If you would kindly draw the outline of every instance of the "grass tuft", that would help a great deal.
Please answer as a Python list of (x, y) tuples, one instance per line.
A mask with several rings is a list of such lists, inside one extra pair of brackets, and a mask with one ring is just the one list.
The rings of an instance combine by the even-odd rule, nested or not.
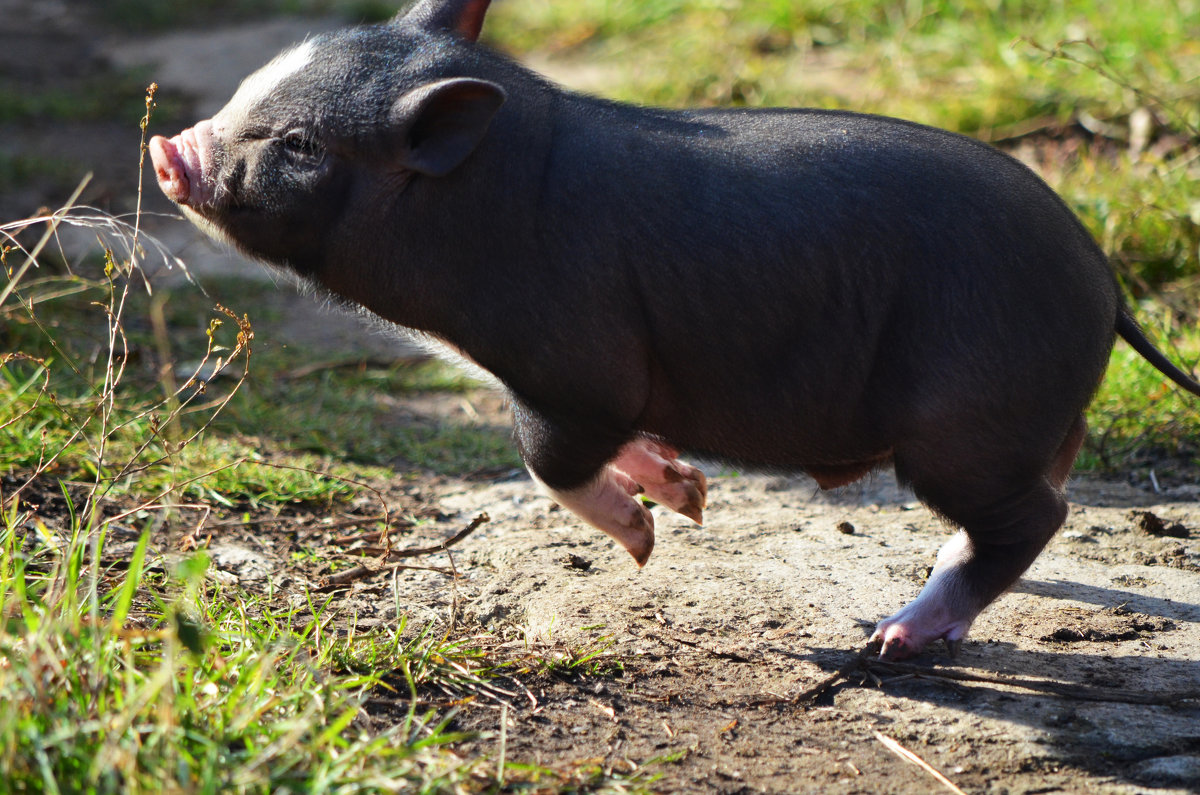
[[(1183, 391), (1122, 342), (1114, 350), (1104, 382), (1088, 411), (1089, 437), (1079, 461), (1079, 468), (1134, 475), (1137, 479), (1171, 480), (1193, 480), (1195, 467), (1200, 465), (1200, 405), (1195, 397)], [(1200, 362), (1200, 330), (1190, 323), (1178, 323), (1170, 311), (1151, 314), (1153, 306), (1144, 303), (1139, 314), (1149, 334), (1169, 356), (1186, 370), (1195, 373)]]
[(461, 737), (447, 731), (447, 716), (414, 710), (394, 727), (380, 732), (364, 721), (364, 702), (391, 668), (365, 665), (358, 672), (331, 675), (327, 669), (341, 656), (357, 653), (355, 643), (333, 639), (323, 630), (329, 620), (325, 606), (317, 605), (310, 620), (300, 622), (298, 614), (222, 588), (206, 580), (207, 560), (200, 552), (170, 568), (145, 556), (149, 530), (142, 531), (132, 556), (113, 559), (106, 554), (109, 526), (77, 518), (66, 538), (40, 537), (24, 532), (36, 516), (12, 501), (0, 525), (0, 674), (0, 762), (9, 792), (242, 792), (392, 790), (452, 791), (472, 767), (439, 749)]

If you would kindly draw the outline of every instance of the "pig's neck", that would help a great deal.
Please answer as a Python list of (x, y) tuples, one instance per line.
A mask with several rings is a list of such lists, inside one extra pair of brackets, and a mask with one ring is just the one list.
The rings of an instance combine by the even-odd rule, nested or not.
[(474, 358), (474, 352), (505, 336), (498, 308), (521, 302), (537, 289), (524, 282), (523, 269), (541, 269), (539, 195), (553, 151), (554, 107), (561, 99), (557, 91), (534, 91), (532, 97), (511, 98), (493, 123), (483, 143), (457, 169), (441, 179), (414, 174), (405, 180), (375, 176), (351, 198), (343, 212), (343, 223), (324, 260), (329, 264), (315, 275), (318, 282), (336, 294), (356, 302), (386, 320), (442, 339)]
[(655, 235), (662, 223), (648, 215), (663, 214), (659, 196), (682, 188), (662, 184), (680, 163), (664, 166), (658, 137), (688, 126), (684, 118), (567, 94), (539, 85), (530, 98), (515, 91), (479, 149), (456, 171), (441, 179), (414, 178), (387, 209), (388, 223), (363, 227), (349, 235), (356, 245), (338, 273), (322, 274), (324, 285), (388, 320), (445, 341), (522, 394), (568, 357), (577, 357), (604, 335), (622, 337), (640, 330), (637, 268), (649, 257), (662, 257)]

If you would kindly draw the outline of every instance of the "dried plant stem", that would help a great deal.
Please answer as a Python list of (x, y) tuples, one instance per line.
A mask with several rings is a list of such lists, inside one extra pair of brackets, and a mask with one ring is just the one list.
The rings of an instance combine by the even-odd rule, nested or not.
[(950, 791), (959, 795), (966, 795), (962, 790), (941, 773), (918, 756), (895, 740), (875, 730), (874, 736), (890, 751), (906, 761), (923, 769)]

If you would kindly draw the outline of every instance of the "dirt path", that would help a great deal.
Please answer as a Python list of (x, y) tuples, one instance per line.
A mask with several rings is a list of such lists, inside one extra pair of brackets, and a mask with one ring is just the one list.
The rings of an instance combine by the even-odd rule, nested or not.
[[(1140, 792), (1131, 782), (1200, 788), (1200, 515), (1195, 487), (1159, 498), (1118, 485), (1079, 481), (1068, 525), (1018, 587), (982, 616), (953, 669), (1147, 693), (1191, 689), (1190, 704), (1143, 706), (1051, 696), (1002, 686), (910, 679), (839, 689), (814, 707), (753, 704), (803, 690), (850, 659), (876, 621), (913, 596), (947, 530), (885, 477), (832, 495), (819, 493), (807, 478), (716, 477), (705, 527), (658, 512), (659, 542), (651, 561), (640, 573), (623, 553), (519, 482), (448, 494), (439, 501), (447, 509), (490, 512), (494, 521), (463, 553), (469, 581), (457, 589), (468, 610), (490, 627), (512, 622), (531, 636), (585, 645), (598, 634), (611, 637), (617, 654), (632, 661), (625, 677), (550, 689), (542, 712), (518, 711), (508, 733), (509, 749), (547, 760), (561, 755), (635, 761), (684, 752), (683, 761), (663, 766), (669, 785), (724, 792), (799, 791), (926, 792), (934, 781), (914, 766), (903, 764), (874, 737), (875, 730), (895, 738), (971, 792)], [(1147, 535), (1129, 519), (1133, 505), (1191, 529), (1187, 540)], [(403, 591), (402, 603), (434, 601), (429, 584), (413, 580)], [(919, 663), (951, 664), (936, 652)]]
[[(525, 478), (495, 483), (406, 480), (406, 490), (442, 521), (422, 527), (405, 545), (423, 546), (446, 538), (481, 511), (492, 518), (449, 553), (423, 558), (419, 564), (455, 568), (460, 578), (420, 569), (373, 575), (334, 591), (342, 616), (364, 628), (405, 617), (413, 627), (450, 625), (505, 655), (538, 660), (598, 658), (550, 674), (531, 669), (503, 684), (512, 697), (477, 701), (459, 715), (457, 726), (482, 733), (470, 751), (498, 755), (500, 702), (507, 701), (506, 759), (562, 770), (596, 765), (623, 774), (644, 767), (661, 791), (925, 793), (940, 787), (930, 774), (896, 756), (875, 733), (896, 740), (969, 792), (1077, 793), (1187, 792), (1200, 790), (1200, 516), (1196, 486), (1156, 496), (1114, 483), (1082, 479), (1072, 486), (1073, 506), (1067, 525), (1022, 582), (981, 617), (957, 661), (932, 648), (912, 669), (857, 671), (811, 704), (787, 701), (852, 660), (875, 622), (914, 595), (947, 530), (885, 476), (829, 495), (804, 478), (730, 475), (710, 467), (713, 480), (707, 522), (702, 528), (657, 509), (658, 544), (649, 564), (640, 572), (622, 551), (542, 497)], [(250, 587), (268, 577), (295, 594), (322, 581), (287, 563), (297, 541), (292, 528), (215, 536), (212, 549), (218, 567)], [(1133, 510), (1149, 511), (1181, 538), (1149, 534)], [(1182, 692), (1191, 699), (1146, 705), (1123, 700)], [(973, 678), (1018, 680), (1034, 689)]]

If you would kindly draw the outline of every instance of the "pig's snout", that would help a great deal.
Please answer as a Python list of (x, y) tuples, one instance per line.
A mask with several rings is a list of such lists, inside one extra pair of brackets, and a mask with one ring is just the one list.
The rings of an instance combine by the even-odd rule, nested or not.
[(151, 137), (148, 148), (160, 188), (167, 197), (176, 203), (196, 207), (210, 203), (213, 196), (212, 152), (214, 143), (212, 122), (206, 120), (170, 139), (160, 136)]

